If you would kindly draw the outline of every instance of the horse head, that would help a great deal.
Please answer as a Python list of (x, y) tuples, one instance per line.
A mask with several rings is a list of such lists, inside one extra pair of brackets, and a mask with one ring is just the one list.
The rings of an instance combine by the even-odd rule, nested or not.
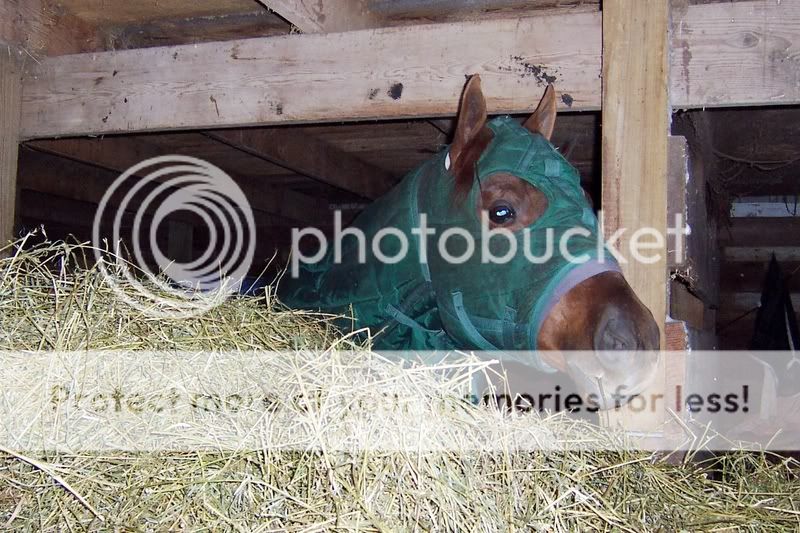
[(549, 142), (556, 118), (555, 95), (550, 86), (534, 114), (522, 125), (508, 116), (489, 120), (478, 76), (471, 77), (463, 93), (453, 143), (406, 176), (394, 189), (366, 208), (344, 232), (334, 223), (334, 247), (321, 246), (318, 256), (305, 258), (293, 239), (294, 266), (305, 265), (279, 288), (282, 300), (291, 307), (317, 309), (345, 317), (338, 322), (344, 330), (371, 331), (375, 350), (477, 350), (540, 372), (567, 372), (587, 397), (592, 394), (601, 408), (608, 408), (641, 391), (655, 375), (660, 334), (652, 316), (627, 284), (612, 256), (606, 257), (598, 223), (575, 170)]
[[(556, 241), (571, 231), (572, 243), (553, 251), (551, 260), (538, 261), (518, 260), (519, 250), (508, 264), (464, 268), (432, 264), (434, 286), (437, 273), (455, 281), (437, 289), (446, 329), (470, 344), (485, 342), (499, 349), (535, 350), (543, 365), (569, 374), (584, 394), (594, 393), (605, 409), (620, 403), (619, 396), (612, 398), (612, 391), (623, 391), (627, 398), (642, 391), (653, 379), (657, 365), (660, 332), (650, 311), (642, 304), (610, 256), (598, 262), (596, 242), (602, 242), (595, 217), (575, 171), (549, 142), (556, 120), (555, 91), (549, 85), (536, 110), (521, 126), (507, 118), (489, 121), (478, 75), (468, 81), (462, 97), (456, 129), (444, 163), (451, 183), (450, 214), (471, 212), (473, 220), (466, 223), (475, 231), (475, 221), (482, 220), (492, 231), (503, 231), (507, 237), (494, 246), (496, 254), (508, 253), (513, 238), (525, 245), (519, 234), (528, 233), (528, 247), (540, 250), (549, 230)], [(564, 255), (576, 256), (583, 251), (586, 261), (577, 265), (564, 259)], [(486, 322), (507, 312), (506, 321)], [(459, 299), (453, 304), (450, 293), (460, 291)], [(526, 328), (508, 327), (508, 322), (525, 324)], [(473, 288), (465, 278), (474, 277)]]

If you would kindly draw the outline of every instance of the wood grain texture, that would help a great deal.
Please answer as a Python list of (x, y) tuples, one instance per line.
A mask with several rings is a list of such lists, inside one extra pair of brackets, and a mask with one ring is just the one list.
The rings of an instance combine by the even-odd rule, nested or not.
[(602, 165), (603, 195), (602, 206), (607, 237), (618, 229), (627, 228), (620, 250), (629, 263), (621, 265), (628, 281), (662, 327), (662, 338), (666, 297), (665, 261), (666, 249), (661, 252), (661, 261), (648, 265), (634, 260), (628, 251), (631, 233), (646, 226), (665, 234), (667, 211), (667, 146), (669, 133), (667, 43), (667, 10), (659, 0), (638, 1), (635, 8), (625, 0), (611, 0), (604, 8), (604, 74), (602, 143), (603, 157)]
[(17, 165), (18, 157), (21, 99), (21, 70), (16, 53), (0, 53), (0, 248), (5, 247), (6, 243), (14, 237), (14, 230), (16, 199)]
[(213, 139), (302, 175), (307, 176), (370, 199), (378, 198), (385, 193), (395, 184), (396, 180), (391, 174), (321, 140), (296, 129), (276, 128), (274, 129), (253, 129), (209, 132), (205, 134)]
[(0, 43), (12, 44), (25, 50), (33, 62), (43, 56), (55, 56), (85, 52), (102, 48), (102, 38), (92, 25), (76, 17), (59, 5), (48, 0), (0, 0)]
[(549, 80), (555, 82), (575, 110), (599, 107), (600, 14), (580, 14), (567, 16), (393, 28), (342, 33), (300, 35), (79, 55), (42, 61), (40, 65), (32, 65), (25, 78), (23, 135), (28, 138), (99, 133), (205, 128), (421, 116), (455, 115), (466, 74), (480, 73), (491, 112), (524, 112), (533, 110)]
[(59, 0), (60, 4), (67, 10), (76, 16), (93, 24), (118, 24), (175, 17), (191, 17), (221, 15), (246, 11), (254, 6), (253, 0), (138, 0)]
[[(667, 292), (666, 265), (666, 246), (657, 251), (659, 260), (650, 264), (636, 261), (630, 252), (629, 244), (633, 233), (641, 228), (652, 228), (664, 236), (666, 232), (667, 204), (667, 147), (669, 131), (668, 66), (669, 45), (668, 40), (669, 14), (668, 4), (660, 0), (644, 0), (633, 2), (626, 0), (605, 0), (603, 8), (603, 68), (602, 157), (603, 209), (606, 234), (625, 228), (619, 249), (628, 262), (621, 266), (628, 282), (642, 301), (650, 310), (661, 331), (661, 348), (665, 347), (666, 298)], [(624, 407), (607, 417), (610, 425), (620, 424), (628, 430), (656, 431), (664, 421), (664, 413), (636, 413)], [(643, 395), (663, 393), (665, 370), (662, 364), (655, 383)]]
[(671, 101), (674, 108), (737, 106), (800, 103), (800, 3), (796, 0), (763, 0), (731, 4), (715, 4), (691, 6), (684, 17), (673, 22), (674, 30), (672, 37), (672, 72)]
[(379, 27), (381, 26), (381, 18), (374, 13), (370, 11), (367, 0), (327, 0), (323, 2), (318, 0), (257, 0), (262, 4), (281, 16), (290, 22), (304, 33), (322, 33), (339, 32)]
[[(559, 106), (576, 111), (600, 108), (600, 72), (601, 22), (599, 12), (552, 16), (425, 25), (320, 35), (309, 34), (49, 58), (31, 66), (26, 76), (23, 106), (23, 135), (27, 138), (121, 132), (454, 115), (466, 74), (480, 73), (490, 112), (529, 112), (538, 100), (546, 83), (553, 80), (562, 95)], [(689, 6), (683, 28), (673, 41), (674, 106), (685, 107), (800, 103), (800, 70), (796, 28), (800, 27), (800, 1), (762, 1)]]
[(242, 13), (235, 13), (219, 16), (204, 16), (188, 18), (170, 18), (122, 25), (109, 28), (110, 37), (107, 49), (119, 50), (223, 41), (255, 37), (264, 37), (289, 34), (291, 26), (278, 16), (259, 6), (254, 4), (255, 10)]

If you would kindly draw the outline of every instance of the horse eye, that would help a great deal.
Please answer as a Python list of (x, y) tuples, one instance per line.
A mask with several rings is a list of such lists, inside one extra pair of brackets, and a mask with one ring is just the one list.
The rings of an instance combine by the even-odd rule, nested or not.
[(505, 204), (498, 204), (489, 209), (489, 219), (496, 224), (506, 224), (510, 222), (514, 219), (515, 215), (513, 208)]

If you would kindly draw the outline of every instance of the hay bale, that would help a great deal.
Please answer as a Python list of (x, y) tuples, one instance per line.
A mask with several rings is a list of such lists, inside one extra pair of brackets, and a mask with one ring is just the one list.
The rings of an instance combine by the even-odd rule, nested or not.
[[(744, 452), (723, 457), (715, 467), (723, 479), (711, 479), (708, 469), (695, 464), (671, 465), (642, 452), (598, 452), (580, 448), (562, 453), (520, 451), (512, 448), (483, 453), (412, 450), (377, 450), (352, 453), (337, 449), (285, 450), (268, 446), (255, 450), (140, 453), (43, 454), (34, 458), (23, 451), (0, 449), (0, 526), (34, 530), (99, 529), (154, 530), (181, 528), (291, 530), (487, 530), (530, 529), (551, 531), (640, 530), (798, 530), (800, 513), (796, 506), (800, 490), (793, 461)], [(41, 351), (62, 350), (260, 350), (361, 348), (335, 332), (328, 317), (284, 309), (269, 290), (261, 297), (233, 298), (197, 317), (156, 319), (121, 302), (96, 269), (83, 259), (87, 246), (47, 242), (0, 261), (0, 349)], [(510, 433), (521, 430), (549, 435), (611, 440), (619, 437), (584, 423), (557, 417), (517, 414), (505, 416), (495, 411), (461, 402), (453, 405), (460, 426), (478, 435), (483, 427)], [(426, 401), (448, 397), (446, 387), (463, 388), (465, 381), (457, 377), (442, 381), (429, 372), (411, 371), (366, 352), (385, 383), (412, 389)], [(297, 365), (291, 367), (291, 386), (337, 392), (355, 386), (335, 356), (306, 373)], [(394, 417), (392, 424), (414, 424)]]

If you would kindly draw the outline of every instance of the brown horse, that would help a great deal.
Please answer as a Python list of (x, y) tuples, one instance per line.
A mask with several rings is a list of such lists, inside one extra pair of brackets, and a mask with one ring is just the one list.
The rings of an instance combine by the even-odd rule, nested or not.
[[(592, 276), (573, 287), (557, 301), (544, 321), (535, 346), (543, 359), (552, 367), (569, 374), (585, 393), (595, 393), (605, 408), (615, 405), (607, 392), (614, 389), (636, 394), (649, 384), (655, 372), (660, 339), (659, 330), (650, 311), (640, 301), (620, 272), (609, 271)], [(476, 212), (488, 213), (490, 228), (502, 227), (515, 232), (531, 225), (543, 215), (548, 205), (545, 195), (530, 183), (508, 173), (497, 173), (482, 182)], [(492, 137), (486, 126), (487, 111), (478, 76), (472, 76), (462, 96), (459, 116), (450, 154), (458, 188), (465, 189), (474, 181), (473, 168)], [(547, 89), (536, 110), (523, 124), (525, 128), (550, 140), (554, 129), (557, 114), (555, 92), (551, 84)], [(513, 217), (496, 217), (499, 208), (501, 214), (514, 213)], [(464, 192), (457, 190), (462, 197)]]
[[(558, 278), (572, 267), (557, 258), (555, 266), (516, 262), (508, 268), (476, 262), (448, 266), (432, 245), (428, 253), (435, 256), (420, 268), (421, 258), (413, 254), (410, 260), (397, 264), (383, 264), (369, 251), (365, 262), (356, 262), (356, 243), (342, 249), (346, 264), (337, 264), (330, 253), (320, 263), (308, 266), (298, 277), (282, 287), (283, 300), (291, 306), (355, 315), (355, 323), (343, 322), (343, 327), (370, 327), (377, 334), (377, 348), (420, 350), (446, 348), (534, 352), (529, 369), (567, 372), (585, 396), (593, 395), (601, 408), (611, 408), (643, 390), (654, 376), (658, 358), (659, 330), (649, 310), (641, 303), (616, 266), (591, 265)], [(440, 228), (465, 225), (475, 230), (479, 220), (488, 221), (489, 230), (502, 230), (513, 239), (532, 228), (550, 224), (555, 210), (557, 221), (576, 220), (597, 232), (595, 219), (575, 172), (549, 143), (556, 119), (555, 91), (549, 86), (535, 112), (521, 126), (507, 118), (489, 121), (479, 76), (471, 76), (462, 95), (454, 139), (448, 149), (406, 177), (395, 189), (366, 209), (353, 223), (371, 239), (379, 233), (378, 229), (399, 222), (407, 235), (422, 213), (442, 222)], [(525, 292), (529, 280), (546, 296)], [(509, 153), (516, 163), (507, 166), (503, 158)], [(612, 394), (623, 389), (624, 399)]]

